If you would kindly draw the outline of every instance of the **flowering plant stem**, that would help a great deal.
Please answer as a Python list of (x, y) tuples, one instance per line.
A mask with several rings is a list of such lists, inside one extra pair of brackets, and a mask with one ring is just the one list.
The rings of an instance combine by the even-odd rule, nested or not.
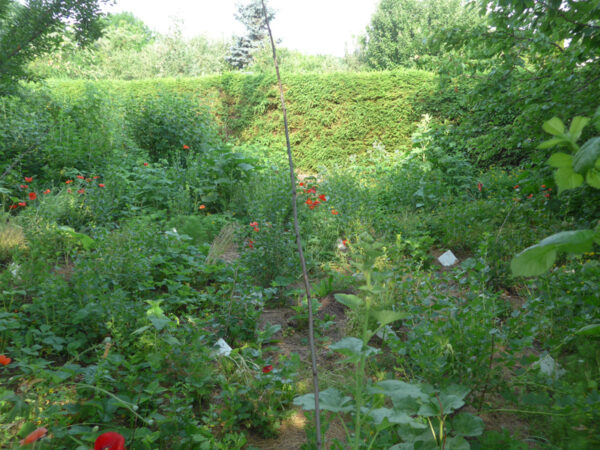
[(318, 450), (322, 449), (319, 403), (319, 388), (314, 335), (314, 326), (311, 290), (303, 251), (298, 219), (297, 208), (297, 202), (296, 181), (289, 134), (286, 108), (283, 89), (277, 59), (275, 44), (269, 22), (265, 1), (261, 0), (265, 22), (268, 31), (272, 49), (272, 53), (278, 84), (283, 115), (291, 185), (291, 196), (294, 225), (297, 247), (302, 269), (308, 309), (309, 341), (311, 356), (313, 384), (314, 391), (315, 407), (316, 445)]

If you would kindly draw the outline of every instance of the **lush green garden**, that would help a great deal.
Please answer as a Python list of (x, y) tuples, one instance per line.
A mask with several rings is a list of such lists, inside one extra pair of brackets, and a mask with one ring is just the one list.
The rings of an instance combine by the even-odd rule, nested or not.
[[(294, 231), (292, 201), (296, 202), (305, 258), (313, 293), (323, 441), (327, 449), (591, 449), (600, 447), (600, 250), (600, 115), (597, 17), (574, 7), (553, 19), (580, 40), (559, 50), (537, 35), (521, 64), (474, 40), (469, 48), (449, 31), (447, 53), (431, 50), (427, 58), (391, 67), (380, 46), (365, 50), (365, 61), (390, 70), (283, 74), (296, 169), (297, 197), (292, 198), (276, 79), (263, 66), (251, 74), (235, 72), (203, 77), (137, 80), (53, 80), (34, 82), (7, 64), (4, 3), (0, 0), (0, 66), (14, 70), (0, 81), (0, 447), (178, 449), (315, 448), (314, 398), (308, 344), (308, 313)], [(494, 12), (489, 23), (517, 28), (522, 17)], [(437, 258), (449, 249), (459, 258), (455, 265), (444, 267)], [(457, 19), (457, 25), (480, 29), (483, 19)], [(506, 50), (507, 36), (496, 36), (495, 49)], [(546, 15), (535, 21), (547, 33)], [(370, 37), (378, 35), (374, 16)], [(39, 71), (39, 58), (27, 70)]]

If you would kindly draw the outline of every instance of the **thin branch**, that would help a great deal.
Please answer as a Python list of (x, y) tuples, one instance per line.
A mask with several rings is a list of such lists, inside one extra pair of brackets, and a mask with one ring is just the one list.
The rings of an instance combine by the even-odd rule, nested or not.
[(276, 72), (283, 115), (288, 158), (290, 173), (292, 206), (297, 247), (302, 269), (308, 309), (309, 335), (309, 342), (311, 354), (312, 371), (315, 405), (316, 446), (318, 450), (322, 449), (319, 402), (319, 388), (314, 335), (313, 304), (310, 285), (302, 245), (299, 227), (297, 208), (297, 203), (296, 180), (292, 155), (284, 95), (277, 58), (275, 43), (269, 21), (267, 9), (264, 0), (261, 0), (265, 22), (268, 31), (272, 49), (272, 54)]

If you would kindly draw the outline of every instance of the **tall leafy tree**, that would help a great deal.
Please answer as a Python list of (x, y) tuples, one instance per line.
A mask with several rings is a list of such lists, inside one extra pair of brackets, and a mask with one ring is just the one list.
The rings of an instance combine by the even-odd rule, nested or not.
[(0, 86), (6, 87), (19, 80), (29, 79), (29, 75), (26, 69), (26, 64), (37, 56), (47, 53), (56, 48), (62, 42), (64, 30), (67, 26), (73, 31), (77, 44), (83, 46), (100, 37), (102, 28), (98, 20), (101, 15), (100, 5), (110, 0), (30, 0), (20, 3), (13, 0), (0, 0)]
[(477, 14), (470, 9), (465, 8), (462, 0), (381, 0), (373, 16), (364, 36), (360, 40), (362, 60), (370, 67), (378, 70), (391, 69), (401, 66), (406, 67), (428, 67), (433, 65), (432, 61), (447, 52), (437, 35), (441, 30), (448, 28), (462, 28), (466, 26), (474, 26), (477, 21)]
[[(261, 0), (251, 0), (249, 3), (237, 6), (237, 12), (234, 17), (246, 27), (246, 34), (243, 36), (236, 36), (230, 49), (230, 53), (226, 57), (226, 62), (235, 69), (242, 69), (250, 65), (253, 61), (253, 55), (255, 51), (262, 47), (267, 35), (267, 30)], [(268, 9), (268, 18), (271, 22), (275, 16), (274, 10)]]

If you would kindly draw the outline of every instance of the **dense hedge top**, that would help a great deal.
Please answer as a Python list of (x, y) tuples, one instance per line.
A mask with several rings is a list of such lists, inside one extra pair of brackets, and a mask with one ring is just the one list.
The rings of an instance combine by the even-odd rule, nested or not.
[[(382, 143), (388, 151), (411, 148), (410, 137), (422, 115), (428, 113), (436, 117), (452, 109), (439, 95), (435, 95), (437, 83), (433, 74), (415, 70), (389, 72), (309, 74), (293, 75), (283, 74), (292, 144), (299, 167), (310, 168), (336, 163), (347, 164), (349, 155), (362, 156), (376, 142)], [(177, 79), (159, 79), (135, 81), (50, 81), (49, 85), (55, 94), (75, 98), (88, 89), (93, 88), (125, 101), (130, 105), (163, 91), (196, 96), (199, 102), (209, 106), (216, 117), (223, 134), (238, 143), (262, 144), (276, 151), (281, 151), (285, 145), (281, 108), (275, 77), (263, 75), (226, 74), (219, 76)]]

